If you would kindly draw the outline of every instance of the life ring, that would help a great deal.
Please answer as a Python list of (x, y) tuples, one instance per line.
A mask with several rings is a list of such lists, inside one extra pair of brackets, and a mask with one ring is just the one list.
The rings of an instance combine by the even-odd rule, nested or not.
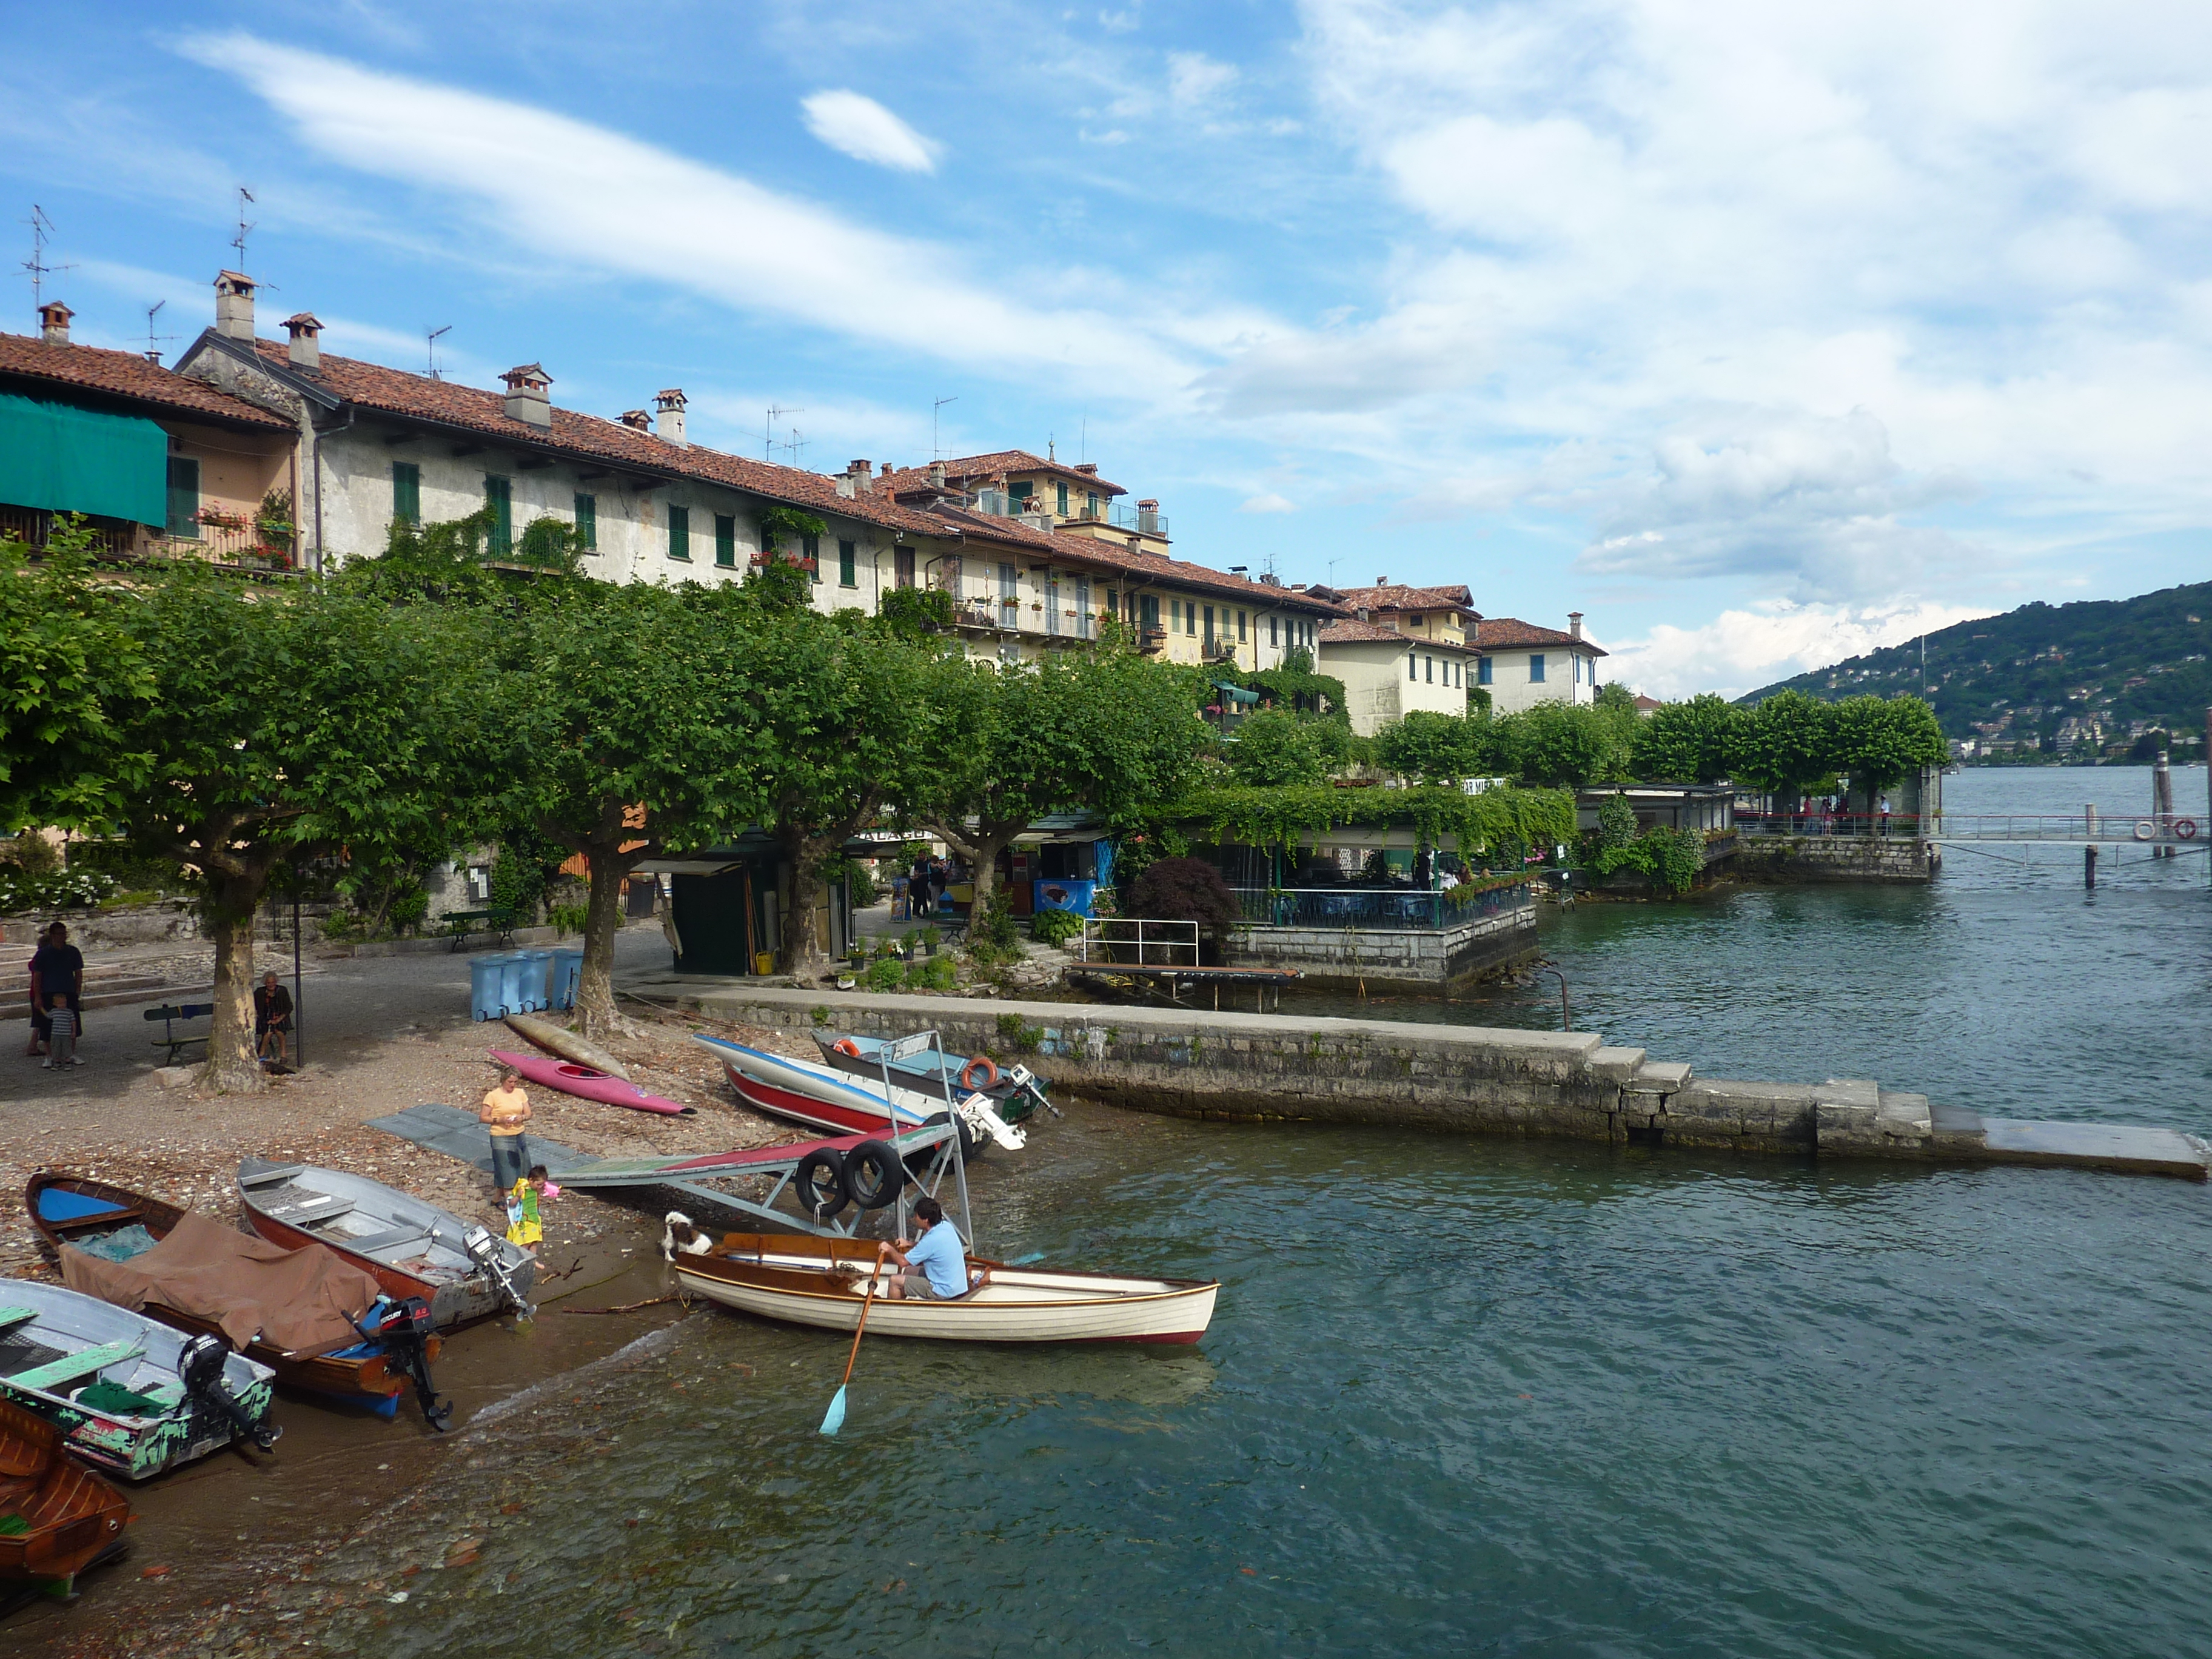
[(988, 1056), (979, 1055), (970, 1060), (960, 1073), (961, 1086), (970, 1091), (987, 1090), (995, 1085), (1000, 1079), (1000, 1073), (994, 1062)]
[(2193, 818), (2181, 817), (2172, 820), (2172, 833), (2179, 839), (2193, 839), (2197, 832), (2197, 823)]
[(2138, 820), (2133, 827), (2133, 837), (2139, 842), (2146, 842), (2154, 839), (2158, 833), (2158, 827), (2153, 820)]
[(820, 1147), (803, 1157), (796, 1167), (793, 1179), (802, 1208), (818, 1222), (836, 1215), (847, 1207), (850, 1199), (844, 1184), (844, 1160), (834, 1148)]
[(906, 1182), (906, 1171), (896, 1149), (881, 1139), (869, 1139), (854, 1147), (843, 1156), (842, 1176), (844, 1191), (862, 1211), (880, 1209), (894, 1202)]
[(832, 1045), (832, 1051), (840, 1054), (856, 1058), (860, 1056), (861, 1052), (856, 1042), (848, 1037), (840, 1039)]

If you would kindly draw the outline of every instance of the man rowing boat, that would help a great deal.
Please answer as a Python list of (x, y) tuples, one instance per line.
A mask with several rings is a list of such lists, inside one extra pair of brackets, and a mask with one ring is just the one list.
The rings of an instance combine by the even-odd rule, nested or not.
[(953, 1300), (966, 1295), (970, 1288), (963, 1246), (957, 1228), (945, 1221), (941, 1206), (934, 1198), (922, 1196), (915, 1206), (917, 1239), (882, 1243), (878, 1248), (878, 1267), (886, 1258), (896, 1261), (902, 1271), (890, 1285), (887, 1295), (894, 1299)]

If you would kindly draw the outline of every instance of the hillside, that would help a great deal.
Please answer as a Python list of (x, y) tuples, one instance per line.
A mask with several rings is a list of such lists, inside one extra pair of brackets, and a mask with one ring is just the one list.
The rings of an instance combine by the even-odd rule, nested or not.
[(1740, 701), (1751, 704), (1786, 688), (1826, 700), (1862, 693), (1920, 692), (1932, 703), (1947, 738), (1964, 741), (1968, 756), (2148, 759), (2162, 729), (2173, 733), (2176, 756), (2200, 749), (2212, 684), (2212, 582), (2178, 586), (2124, 600), (2027, 605), (2009, 612), (1954, 626), (1925, 636), (1925, 676), (1919, 639), (1759, 689)]

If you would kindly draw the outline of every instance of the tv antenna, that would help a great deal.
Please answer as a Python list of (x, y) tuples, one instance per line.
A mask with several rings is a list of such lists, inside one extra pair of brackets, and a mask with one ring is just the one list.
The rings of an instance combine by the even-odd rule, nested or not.
[(957, 396), (938, 398), (933, 405), (933, 445), (932, 458), (933, 463), (943, 458), (939, 437), (939, 412), (944, 406), (959, 399)]
[(1079, 463), (1087, 463), (1087, 410), (1081, 417), (1079, 446)]
[(74, 268), (71, 264), (51, 265), (44, 260), (48, 238), (54, 234), (55, 228), (41, 206), (34, 204), (32, 216), (25, 222), (33, 229), (33, 246), (31, 258), (22, 263), (22, 268), (29, 273), (33, 287), (34, 308), (43, 304), (43, 280), (46, 276)]
[(237, 231), (230, 244), (237, 250), (240, 272), (245, 274), (248, 235), (257, 227), (246, 220), (246, 209), (250, 204), (254, 204), (257, 199), (250, 189), (242, 185), (237, 187), (238, 204)]
[(166, 306), (166, 300), (156, 301), (148, 308), (146, 313), (148, 326), (148, 346), (145, 355), (148, 361), (158, 365), (161, 357), (161, 343), (177, 337), (173, 336), (158, 335), (155, 331), (157, 315)]
[[(803, 407), (787, 407), (770, 404), (766, 410), (763, 435), (763, 461), (770, 461), (775, 446), (773, 436), (774, 425), (779, 416), (794, 413), (806, 412)], [(787, 450), (792, 447), (787, 444)]]
[(427, 375), (433, 380), (441, 380), (441, 376), (437, 362), (437, 341), (451, 331), (453, 325), (448, 325), (426, 331), (427, 361)]

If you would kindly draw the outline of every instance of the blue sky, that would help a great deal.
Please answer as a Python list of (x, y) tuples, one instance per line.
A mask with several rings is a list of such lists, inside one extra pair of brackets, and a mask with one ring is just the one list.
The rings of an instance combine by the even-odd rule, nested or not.
[(0, 84), (0, 161), (19, 219), (44, 206), (81, 338), (143, 347), (149, 304), (173, 352), (208, 319), (244, 183), (255, 191), (248, 261), (273, 325), (299, 307), (327, 321), (326, 349), (416, 368), (436, 325), (447, 373), (477, 384), (539, 359), (560, 402), (611, 416), (684, 386), (695, 440), (759, 454), (765, 441), (812, 468), (928, 459), (936, 399), (945, 453), (1054, 444), (1164, 508), (1184, 556), (1305, 580), (1468, 582), (1481, 611), (1558, 625), (1579, 608), (1626, 682), (1662, 695), (1740, 689), (2026, 599), (2115, 597), (2204, 576), (2212, 394), (2212, 12), (2199, 5), (1564, 3), (1012, 6), (277, 4), (228, 3), (9, 9)]

